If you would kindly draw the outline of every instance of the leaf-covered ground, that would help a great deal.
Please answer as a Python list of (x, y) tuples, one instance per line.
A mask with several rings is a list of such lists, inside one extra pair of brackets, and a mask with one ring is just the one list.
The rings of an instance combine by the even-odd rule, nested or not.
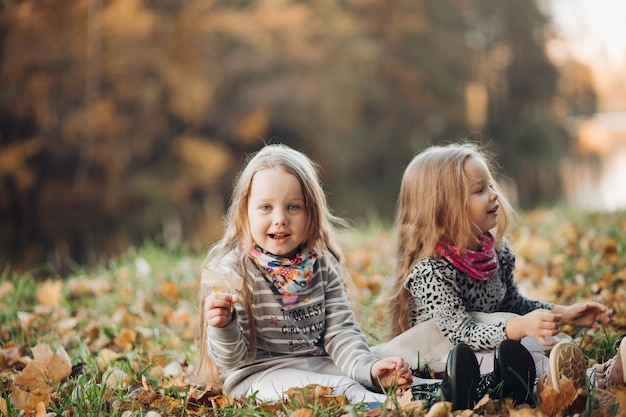
[[(297, 417), (357, 415), (422, 416), (449, 415), (444, 402), (429, 409), (411, 401), (405, 390), (390, 392), (388, 405), (367, 411), (362, 404), (347, 404), (344, 398), (330, 396), (329, 387), (313, 386), (289, 392), (287, 401), (275, 404), (258, 403), (254, 398), (230, 398), (207, 387), (197, 385), (193, 378), (197, 356), (196, 334), (198, 319), (197, 301), (198, 277), (203, 256), (173, 245), (164, 248), (148, 244), (100, 267), (82, 271), (62, 280), (41, 270), (15, 276), (5, 271), (0, 280), (0, 413), (9, 416), (105, 416), (286, 415)], [(613, 323), (598, 331), (564, 328), (584, 350), (590, 365), (604, 361), (615, 353), (615, 344), (626, 332), (626, 212), (586, 214), (549, 210), (523, 214), (509, 237), (517, 256), (517, 279), (524, 292), (531, 297), (567, 304), (582, 300), (595, 300), (603, 303), (613, 310)], [(393, 271), (393, 235), (391, 229), (371, 224), (342, 234), (348, 263), (355, 285), (354, 308), (368, 340), (372, 344), (379, 342), (385, 331), (385, 306), (380, 296)], [(568, 415), (567, 406), (578, 394), (566, 390), (558, 395), (547, 390), (537, 407), (513, 408), (510, 402), (496, 402), (486, 398), (474, 409), (457, 413), (462, 415), (505, 416)], [(609, 407), (593, 407), (589, 400), (586, 415), (615, 415)], [(612, 390), (626, 411), (626, 389), (620, 386)]]

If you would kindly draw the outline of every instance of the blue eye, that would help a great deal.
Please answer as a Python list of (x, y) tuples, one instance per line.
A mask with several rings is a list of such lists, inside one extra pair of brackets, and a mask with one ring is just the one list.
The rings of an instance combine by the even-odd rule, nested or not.
[(264, 211), (270, 211), (271, 209), (272, 208), (268, 205), (263, 205), (259, 207), (259, 210)]
[(293, 211), (300, 209), (300, 206), (299, 206), (295, 204), (292, 204), (288, 206), (288, 210)]

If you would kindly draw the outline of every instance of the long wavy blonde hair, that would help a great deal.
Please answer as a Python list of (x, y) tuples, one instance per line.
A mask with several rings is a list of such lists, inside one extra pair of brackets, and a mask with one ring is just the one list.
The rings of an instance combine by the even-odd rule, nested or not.
[[(492, 176), (494, 171), (491, 155), (472, 142), (442, 146), (433, 146), (416, 155), (405, 170), (401, 183), (395, 219), (396, 239), (396, 265), (395, 280), (392, 284), (388, 294), (390, 308), (389, 312), (390, 322), (388, 337), (393, 337), (410, 328), (410, 296), (404, 285), (411, 270), (419, 261), (435, 254), (436, 246), (444, 239), (461, 248), (475, 247), (479, 242), (481, 231), (472, 221), (468, 210), (469, 182), (464, 170), (464, 164), (470, 157), (484, 161), (488, 167)], [(514, 212), (510, 204), (493, 178), (492, 185), (498, 194), (500, 208), (494, 235), (496, 245), (500, 247), (511, 218)]]
[[(318, 253), (330, 252), (336, 257), (346, 278), (343, 254), (337, 242), (334, 226), (346, 227), (344, 221), (330, 212), (325, 194), (322, 188), (319, 173), (319, 166), (304, 154), (282, 144), (273, 144), (265, 146), (255, 154), (250, 155), (245, 166), (236, 179), (230, 206), (225, 217), (225, 234), (209, 251), (204, 264), (215, 263), (228, 254), (233, 252), (237, 254), (237, 271), (244, 279), (241, 298), (246, 314), (250, 319), (250, 323), (255, 323), (251, 303), (251, 295), (245, 282), (248, 277), (246, 265), (249, 253), (244, 248), (250, 248), (254, 244), (248, 219), (248, 203), (252, 181), (255, 174), (261, 170), (278, 168), (296, 177), (300, 183), (309, 217), (306, 236), (308, 246)], [(204, 314), (204, 301), (210, 290), (201, 286), (199, 297), (201, 319), (199, 332), (200, 352), (198, 375), (200, 381), (216, 389), (221, 389), (222, 383), (219, 370), (209, 357), (207, 350), (207, 331)], [(256, 350), (256, 327), (251, 324), (248, 345), (253, 357)]]

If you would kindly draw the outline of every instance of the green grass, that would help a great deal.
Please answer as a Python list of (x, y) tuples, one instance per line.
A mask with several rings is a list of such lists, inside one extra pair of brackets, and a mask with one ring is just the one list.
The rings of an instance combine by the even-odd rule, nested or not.
[[(198, 353), (196, 339), (198, 320), (197, 294), (199, 286), (198, 278), (204, 255), (191, 252), (181, 245), (164, 246), (149, 242), (103, 264), (90, 268), (77, 267), (76, 273), (63, 280), (52, 274), (42, 277), (40, 268), (32, 273), (14, 274), (5, 269), (0, 275), (0, 411), (9, 416), (22, 415), (11, 402), (14, 377), (23, 371), (32, 348), (39, 343), (67, 350), (73, 368), (69, 377), (52, 385), (45, 411), (52, 416), (145, 416), (151, 410), (166, 415), (187, 416), (203, 414), (221, 416), (260, 416), (291, 413), (298, 407), (311, 408), (314, 416), (363, 415), (363, 408), (357, 405), (331, 406), (310, 400), (307, 404), (294, 405), (293, 400), (278, 407), (259, 403), (252, 397), (231, 407), (216, 407), (215, 392), (200, 396), (201, 388), (189, 382), (188, 375), (193, 373)], [(604, 361), (615, 353), (616, 344), (626, 332), (626, 213), (584, 213), (550, 210), (523, 214), (509, 237), (518, 259), (517, 279), (530, 296), (564, 304), (585, 300), (599, 301), (613, 310), (613, 322), (598, 331), (564, 328), (584, 350), (591, 364)], [(393, 230), (377, 220), (340, 234), (356, 290), (352, 300), (357, 318), (369, 343), (378, 343), (384, 335), (385, 309), (379, 297), (393, 274)], [(112, 371), (127, 380), (122, 384), (114, 384), (105, 377)], [(117, 354), (107, 365), (102, 365), (107, 351)], [(19, 351), (21, 360), (12, 363), (11, 349)]]

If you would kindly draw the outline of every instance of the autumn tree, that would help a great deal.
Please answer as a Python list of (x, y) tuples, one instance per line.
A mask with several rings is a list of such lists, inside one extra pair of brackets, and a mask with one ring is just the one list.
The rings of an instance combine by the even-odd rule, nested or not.
[(428, 145), (470, 138), (484, 142), (496, 153), (504, 171), (517, 182), (521, 204), (531, 204), (557, 196), (558, 180), (552, 161), (569, 147), (554, 102), (562, 90), (557, 90), (558, 72), (544, 54), (546, 20), (534, 2), (508, 1), (396, 0), (392, 2), (259, 0), (255, 1), (89, 0), (29, 1), (6, 1), (0, 9), (2, 57), (0, 64), (0, 254), (20, 267), (47, 261), (56, 268), (67, 268), (75, 261), (93, 261), (147, 238), (183, 240), (203, 250), (221, 234), (221, 216), (227, 206), (234, 176), (244, 162), (244, 155), (257, 149), (265, 142), (281, 142), (302, 150), (321, 164), (332, 208), (343, 217), (358, 218), (372, 213), (386, 219), (392, 218), (402, 170), (414, 154)]

